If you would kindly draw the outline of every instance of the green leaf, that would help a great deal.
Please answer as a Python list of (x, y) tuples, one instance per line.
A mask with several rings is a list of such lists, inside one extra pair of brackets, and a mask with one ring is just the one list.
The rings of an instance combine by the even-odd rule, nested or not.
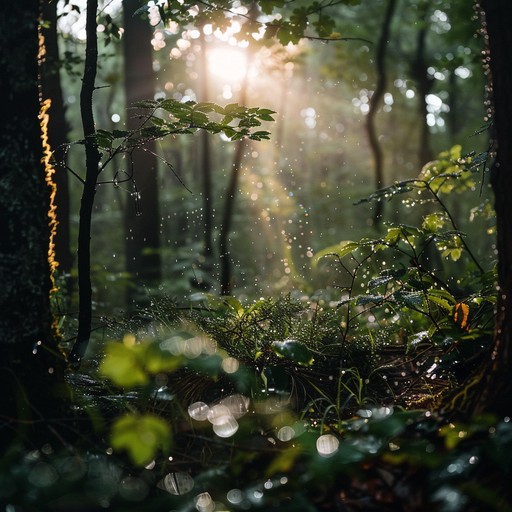
[(223, 302), (233, 311), (240, 317), (243, 316), (244, 312), (244, 308), (242, 304), (236, 298), (229, 296), (227, 296), (223, 298)]
[(446, 216), (442, 213), (431, 213), (433, 214), (426, 215), (423, 219), (422, 228), (428, 232), (433, 233), (437, 233), (441, 229), (442, 229), (446, 222)]
[(111, 442), (114, 449), (127, 451), (133, 463), (137, 466), (143, 466), (150, 462), (154, 457), (159, 449), (165, 452), (170, 449), (171, 441), (171, 430), (168, 424), (162, 419), (156, 416), (148, 414), (144, 415), (132, 414), (130, 413), (115, 420), (111, 432)]
[(389, 274), (382, 275), (369, 281), (368, 284), (368, 289), (371, 290), (383, 284), (387, 283), (395, 278), (394, 276), (388, 273)]
[(312, 364), (314, 360), (313, 354), (311, 352), (305, 345), (295, 340), (285, 340), (283, 341), (275, 341), (272, 343), (273, 351), (280, 356), (300, 365), (307, 366)]
[(350, 241), (343, 241), (338, 244), (328, 247), (320, 251), (314, 256), (312, 260), (312, 265), (314, 269), (318, 264), (319, 260), (326, 256), (331, 256), (335, 255), (341, 258), (359, 248), (360, 244), (356, 242)]
[(383, 295), (364, 295), (357, 298), (357, 300), (356, 305), (361, 306), (367, 305), (372, 303), (378, 305), (383, 303), (386, 297)]
[(272, 14), (274, 8), (282, 8), (285, 4), (285, 0), (261, 0), (258, 2), (264, 14)]
[(117, 129), (112, 131), (112, 137), (116, 139), (125, 138), (130, 135), (130, 132), (123, 130), (117, 130)]
[(111, 380), (115, 384), (122, 387), (131, 387), (148, 384), (149, 378), (144, 368), (144, 364), (141, 352), (141, 345), (128, 346), (122, 343), (109, 343), (106, 347), (106, 353), (100, 365), (100, 373)]
[(183, 359), (182, 357), (176, 356), (166, 350), (162, 350), (160, 344), (156, 343), (151, 343), (147, 345), (144, 356), (144, 363), (146, 371), (152, 374), (157, 374), (163, 372), (172, 372), (176, 370), (181, 366)]
[(452, 308), (457, 302), (454, 296), (449, 292), (445, 290), (441, 289), (429, 289), (427, 292), (428, 299), (444, 309), (450, 312)]
[(401, 306), (409, 307), (414, 309), (422, 306), (423, 302), (424, 296), (422, 292), (407, 292), (400, 290), (392, 295), (394, 300)]
[(389, 228), (387, 233), (385, 237), (384, 238), (384, 242), (390, 245), (396, 245), (396, 244), (402, 237), (402, 232), (400, 228), (398, 227), (392, 227), (394, 228)]
[(139, 108), (145, 108), (154, 109), (158, 107), (159, 106), (159, 102), (152, 100), (140, 100), (142, 101), (135, 102), (132, 107)]

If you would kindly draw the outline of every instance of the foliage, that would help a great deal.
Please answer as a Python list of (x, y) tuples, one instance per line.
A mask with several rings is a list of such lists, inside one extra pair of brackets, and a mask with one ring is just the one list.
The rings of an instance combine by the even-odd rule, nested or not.
[[(183, 134), (190, 134), (199, 129), (205, 130), (211, 133), (223, 133), (232, 140), (238, 140), (245, 137), (254, 140), (268, 139), (270, 132), (262, 131), (251, 131), (252, 128), (260, 126), (262, 121), (273, 121), (272, 115), (274, 112), (268, 109), (252, 108), (232, 104), (222, 107), (213, 103), (180, 102), (176, 100), (167, 99), (156, 101), (147, 100), (136, 103), (133, 107), (149, 111), (148, 115), (140, 115), (142, 120), (140, 129), (134, 132), (115, 130), (111, 132), (104, 130), (97, 130), (96, 139), (99, 148), (104, 151), (111, 157), (115, 154), (131, 150), (142, 145), (148, 140), (157, 139), (172, 135)], [(219, 118), (218, 122), (211, 120), (208, 114), (217, 114)], [(114, 146), (115, 140), (122, 140), (121, 144)], [(163, 111), (164, 116), (156, 115)]]
[[(332, 288), (298, 300), (289, 296), (248, 301), (197, 293), (185, 307), (168, 298), (153, 301), (148, 309), (126, 322), (109, 321), (108, 338), (97, 369), (92, 360), (90, 374), (69, 376), (81, 401), (75, 405), (76, 418), (65, 418), (59, 423), (73, 439), (72, 446), (58, 433), (49, 442), (21, 454), (15, 444), (0, 464), (0, 495), (11, 507), (44, 510), (108, 509), (113, 510), (265, 510), (444, 510), (448, 511), (511, 510), (510, 491), (501, 477), (512, 470), (510, 419), (490, 416), (463, 417), (467, 397), (478, 378), (477, 368), (490, 339), (495, 300), (495, 272), (490, 261), (481, 261), (450, 208), (450, 196), (474, 192), (481, 157), (463, 157), (459, 146), (453, 148), (425, 167), (417, 178), (404, 180), (373, 194), (367, 202), (402, 198), (403, 207), (421, 215), (420, 221), (387, 223), (386, 231), (358, 241), (345, 241), (317, 252), (312, 261), (315, 272), (322, 273), (333, 260), (338, 273)], [(232, 138), (267, 139), (269, 133), (255, 130), (265, 121), (273, 121), (273, 110), (164, 99), (135, 104), (142, 123), (139, 130), (96, 130), (93, 140), (105, 163), (142, 147), (146, 141), (202, 129)], [(265, 34), (287, 44), (305, 36), (335, 39), (333, 18), (326, 14), (327, 7), (357, 2), (285, 2), (261, 1), (265, 15), (286, 7), (285, 17), (269, 17)], [(195, 22), (216, 19), (224, 22), (234, 13), (222, 10), (223, 2), (202, 5), (199, 15), (185, 2), (168, 2), (158, 6), (163, 21)], [(106, 430), (91, 434), (87, 427), (75, 426), (85, 419), (105, 419)], [(472, 209), (472, 216), (494, 216), (488, 202)], [(105, 17), (108, 42), (119, 32), (111, 17)], [(115, 175), (113, 184), (133, 178), (130, 170)]]
[[(71, 510), (86, 488), (90, 502), (114, 510), (135, 510), (143, 500), (147, 510), (210, 510), (214, 508), (232, 510), (312, 510), (340, 506), (352, 511), (362, 506), (388, 510), (416, 510), (418, 506), (454, 511), (507, 510), (512, 502), (500, 474), (510, 471), (510, 420), (487, 416), (464, 419), (453, 412), (464, 410), (467, 396), (479, 375), (474, 372), (489, 340), (495, 299), (493, 270), (484, 271), (446, 205), (447, 196), (473, 189), (471, 162), (456, 147), (425, 168), (417, 179), (399, 183), (375, 194), (370, 200), (413, 197), (415, 208), (426, 207), (418, 225), (390, 224), (380, 237), (338, 244), (318, 253), (312, 262), (320, 272), (324, 263), (333, 257), (344, 280), (337, 300), (262, 299), (245, 305), (235, 298), (198, 293), (187, 308), (170, 299), (154, 300), (150, 307), (127, 322), (111, 322), (109, 332), (123, 342), (108, 342), (95, 380), (111, 382), (112, 400), (99, 400), (84, 406), (89, 414), (107, 416), (108, 435), (94, 441), (96, 445), (73, 458), (45, 446), (22, 460), (14, 458), (3, 470), (3, 494), (12, 503), (52, 507), (62, 490), (61, 467), (72, 467), (75, 476), (65, 482)], [(445, 252), (448, 239), (457, 241), (460, 254)], [(443, 272), (443, 265), (457, 265), (458, 275)], [(23, 494), (27, 481), (36, 487), (34, 492)], [(98, 453), (107, 450), (108, 460)]]
[[(254, 2), (247, 1), (239, 2), (235, 8), (230, 0), (214, 0), (216, 1), (201, 2), (200, 7), (193, 2), (176, 2), (158, 5), (158, 14), (165, 25), (173, 21), (181, 26), (193, 25), (200, 26), (209, 23), (222, 30), (226, 29), (233, 18), (241, 18), (244, 25), (242, 34), (250, 39), (251, 33), (263, 32), (265, 39), (270, 40), (275, 38), (283, 45), (296, 44), (303, 38), (317, 38), (327, 40), (346, 40), (339, 33), (334, 31), (336, 24), (335, 17), (332, 13), (332, 7), (340, 3), (350, 5), (358, 4), (360, 0), (343, 0), (339, 2), (333, 2), (324, 0), (311, 2), (299, 1), (290, 6), (282, 0), (264, 0), (257, 3), (262, 15), (260, 19), (251, 12), (256, 8)], [(144, 6), (139, 9), (138, 13), (147, 13), (152, 8)]]

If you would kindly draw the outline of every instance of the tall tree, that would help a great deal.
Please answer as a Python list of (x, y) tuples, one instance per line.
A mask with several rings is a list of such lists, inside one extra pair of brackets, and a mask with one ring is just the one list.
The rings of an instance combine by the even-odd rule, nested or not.
[[(134, 193), (126, 203), (124, 214), (126, 249), (126, 269), (136, 283), (154, 286), (158, 284), (161, 275), (160, 246), (160, 225), (157, 163), (155, 141), (147, 141), (143, 147), (135, 148), (131, 154), (128, 173), (133, 176)], [(140, 0), (123, 0), (124, 30), (123, 40), (126, 104), (128, 111), (126, 126), (129, 131), (137, 130), (141, 123), (136, 109), (130, 107), (138, 101), (153, 99), (154, 90), (153, 56), (151, 43), (152, 29), (147, 19), (143, 19), (135, 13), (140, 6)], [(136, 286), (128, 290), (128, 300), (131, 304), (135, 298)]]
[[(389, 42), (391, 25), (396, 6), (396, 0), (388, 0), (386, 10), (376, 51), (375, 63), (377, 75), (377, 79), (375, 89), (370, 99), (369, 105), (369, 109), (366, 120), (366, 129), (374, 162), (375, 185), (378, 190), (384, 186), (384, 157), (377, 133), (375, 122), (375, 117), (385, 92), (387, 83), (386, 58), (386, 52)], [(374, 222), (377, 226), (382, 220), (384, 201), (377, 201), (374, 214)]]
[(427, 70), (428, 66), (426, 59), (426, 49), (429, 26), (427, 19), (430, 7), (430, 0), (426, 0), (420, 4), (419, 13), (419, 28), (416, 38), (416, 51), (411, 66), (411, 74), (416, 83), (418, 94), (418, 111), (421, 119), (420, 128), (420, 135), (418, 155), (420, 167), (429, 161), (433, 159), (433, 153), (430, 144), (430, 130), (427, 121), (427, 96), (431, 91), (434, 82), (432, 77), (430, 77)]
[(507, 0), (482, 0), (480, 4), (484, 13), (483, 30), (488, 49), (487, 57), (491, 78), (493, 110), (492, 114), (495, 150), (495, 156), (491, 170), (491, 180), (494, 193), (497, 224), (498, 272), (498, 293), (497, 314), (492, 351), (484, 372), (476, 403), (476, 410), (489, 410), (508, 416), (512, 415), (512, 402), (510, 398), (512, 390), (512, 209), (512, 146), (510, 142), (512, 138), (512, 33), (510, 29), (512, 22), (512, 4)]
[(101, 158), (96, 139), (96, 130), (93, 111), (93, 95), (95, 87), (98, 59), (97, 18), (98, 0), (87, 0), (86, 23), (86, 32), (87, 40), (84, 70), (80, 95), (80, 109), (84, 136), (85, 156), (85, 175), (80, 206), (80, 212), (77, 255), (78, 273), (79, 301), (78, 329), (75, 343), (69, 357), (71, 364), (78, 364), (81, 360), (85, 353), (90, 339), (92, 319), (92, 286), (90, 273), (91, 265), (90, 243), (93, 207), (98, 177), (101, 171), (100, 164)]
[[(48, 135), (49, 143), (54, 153), (54, 160), (61, 163), (65, 158), (64, 149), (67, 139), (69, 128), (66, 121), (64, 104), (60, 76), (60, 61), (58, 44), (57, 21), (57, 1), (52, 2), (43, 2), (43, 18), (46, 23), (46, 28), (43, 28), (44, 41), (46, 52), (41, 75), (43, 95), (51, 100), (51, 106), (49, 110), (49, 116)], [(70, 201), (68, 185), (68, 171), (62, 166), (57, 166), (55, 174), (56, 192), (55, 202), (57, 207), (56, 213), (58, 222), (58, 227), (55, 239), (55, 251), (60, 273), (70, 274), (73, 263), (73, 257), (71, 252), (70, 233)]]
[[(58, 402), (51, 392), (62, 381), (64, 362), (58, 351), (58, 337), (53, 321), (50, 305), (52, 259), (53, 255), (50, 244), (50, 234), (55, 225), (51, 210), (52, 182), (53, 170), (49, 162), (49, 149), (47, 135), (47, 115), (48, 103), (40, 101), (38, 84), (39, 60), (43, 57), (39, 31), (39, 0), (19, 0), (0, 12), (0, 65), (4, 75), (0, 83), (0, 94), (4, 119), (0, 133), (0, 203), (2, 210), (2, 221), (0, 225), (0, 277), (2, 284), (0, 292), (0, 379), (2, 416), (12, 423), (11, 433), (22, 427), (26, 429), (40, 425), (55, 411)], [(8, 441), (2, 431), (2, 443)]]
[[(201, 169), (203, 197), (203, 203), (204, 255), (207, 270), (210, 270), (213, 253), (213, 203), (212, 168), (212, 157), (210, 140), (212, 136), (205, 131), (201, 133)], [(202, 92), (202, 101), (209, 102), (209, 76), (207, 66), (207, 46), (203, 30), (201, 30), (199, 39), (201, 50), (199, 56), (199, 63), (201, 76)]]

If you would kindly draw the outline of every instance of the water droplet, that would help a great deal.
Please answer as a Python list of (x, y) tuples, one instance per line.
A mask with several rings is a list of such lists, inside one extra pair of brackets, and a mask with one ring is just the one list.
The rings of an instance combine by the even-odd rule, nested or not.
[(278, 431), (277, 436), (277, 437), (280, 441), (285, 442), (290, 441), (295, 436), (295, 432), (293, 428), (289, 426), (284, 426)]
[(230, 416), (224, 416), (216, 422), (213, 426), (213, 430), (216, 435), (223, 438), (226, 438), (230, 437), (236, 433), (239, 427), (238, 423), (234, 417)]
[(339, 445), (339, 441), (336, 437), (331, 434), (327, 434), (319, 437), (316, 442), (316, 446), (318, 453), (322, 456), (328, 456), (334, 453), (338, 450)]
[(160, 488), (174, 495), (180, 495), (188, 493), (194, 486), (194, 482), (192, 477), (188, 473), (179, 472), (175, 473), (169, 473), (156, 485)]
[(207, 491), (198, 495), (194, 498), (196, 509), (200, 512), (213, 512), (215, 509), (215, 504), (212, 499), (210, 494)]
[(188, 413), (191, 418), (198, 421), (204, 421), (208, 419), (208, 415), (210, 411), (209, 407), (206, 403), (202, 402), (195, 402), (188, 407)]
[(230, 503), (234, 504), (238, 504), (242, 502), (244, 496), (242, 491), (239, 489), (231, 489), (227, 494), (227, 498)]

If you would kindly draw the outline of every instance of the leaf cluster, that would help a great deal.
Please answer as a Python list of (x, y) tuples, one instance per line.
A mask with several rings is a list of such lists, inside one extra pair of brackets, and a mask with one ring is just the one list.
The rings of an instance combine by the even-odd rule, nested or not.
[(209, 102), (197, 103), (193, 101), (181, 102), (171, 99), (164, 100), (146, 100), (138, 102), (132, 106), (137, 110), (137, 115), (141, 120), (141, 127), (134, 131), (115, 130), (111, 131), (103, 130), (97, 130), (95, 137), (99, 149), (110, 154), (128, 151), (142, 146), (148, 141), (181, 134), (191, 134), (199, 130), (204, 130), (213, 134), (222, 133), (232, 141), (246, 138), (257, 141), (269, 138), (269, 132), (260, 130), (253, 131), (265, 121), (274, 121), (272, 110), (263, 108), (252, 108), (241, 106), (235, 103), (223, 107), (214, 103)]

